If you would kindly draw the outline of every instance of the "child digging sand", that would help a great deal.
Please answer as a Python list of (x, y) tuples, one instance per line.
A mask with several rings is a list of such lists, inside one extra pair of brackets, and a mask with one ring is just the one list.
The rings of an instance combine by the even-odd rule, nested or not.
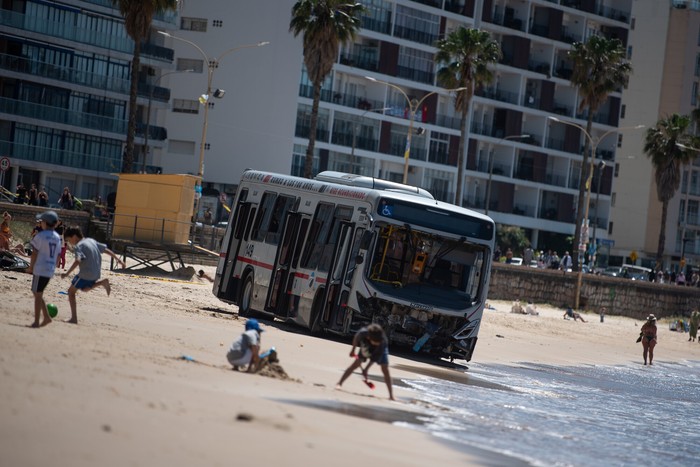
[(106, 253), (116, 260), (123, 268), (126, 264), (104, 244), (98, 242), (91, 238), (84, 238), (80, 227), (70, 227), (64, 231), (64, 238), (67, 243), (73, 246), (75, 256), (75, 260), (66, 273), (61, 274), (61, 279), (69, 276), (75, 268), (79, 266), (79, 272), (72, 280), (68, 293), (69, 302), (71, 310), (71, 318), (68, 323), (78, 324), (77, 314), (76, 291), (80, 290), (87, 292), (99, 286), (103, 286), (109, 296), (111, 289), (108, 278), (100, 280), (101, 273), (102, 253)]

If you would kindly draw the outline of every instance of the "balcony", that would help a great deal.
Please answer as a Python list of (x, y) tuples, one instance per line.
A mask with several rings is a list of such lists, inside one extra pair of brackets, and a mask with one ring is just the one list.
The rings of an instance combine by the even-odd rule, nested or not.
[[(359, 149), (376, 152), (378, 147), (379, 142), (378, 139), (364, 136), (350, 132), (337, 130), (334, 129), (331, 139), (331, 143), (352, 148), (354, 143), (355, 149)], [(351, 126), (351, 123), (347, 124)]]
[(378, 71), (379, 59), (378, 61), (379, 49), (372, 49), (374, 53), (369, 53), (366, 51), (358, 53), (342, 53), (340, 57), (340, 64), (347, 65), (347, 66), (359, 68), (370, 71)]
[[(308, 139), (310, 135), (310, 129), (309, 125), (302, 122), (297, 121), (295, 128), (295, 136), (300, 138), (304, 138)], [(326, 128), (317, 127), (316, 137), (316, 141), (323, 142), (328, 142), (329, 136), (329, 132)]]
[[(332, 91), (327, 89), (321, 89), (321, 101), (342, 105), (347, 107), (356, 108), (363, 110), (379, 109), (383, 108), (384, 102), (371, 100), (358, 97), (354, 95)], [(300, 84), (299, 91), (299, 96), (311, 99), (313, 98), (313, 85), (308, 85)]]
[[(389, 152), (389, 154), (396, 156), (404, 157), (406, 145), (406, 142), (404, 138), (397, 138), (393, 137), (391, 142)], [(427, 152), (425, 148), (418, 147), (414, 144), (412, 144), (410, 152), (410, 159), (415, 160), (426, 161), (427, 157)], [(412, 142), (415, 143), (415, 140)]]
[(397, 37), (409, 40), (415, 42), (427, 45), (434, 45), (439, 38), (438, 34), (435, 34), (425, 31), (415, 29), (397, 25), (394, 31), (394, 35)]
[[(4, 54), (0, 54), (0, 69), (20, 73), (25, 73), (49, 79), (57, 80), (66, 83), (109, 91), (126, 95), (130, 93), (130, 80), (106, 76), (66, 67), (61, 67), (51, 64), (18, 56)], [(154, 100), (168, 102), (171, 91), (167, 88), (138, 83), (138, 95), (147, 98), (152, 91)]]
[(372, 18), (365, 16), (361, 16), (361, 28), (388, 35), (391, 33), (391, 21), (383, 21)]
[(427, 84), (434, 84), (434, 73), (432, 72), (423, 71), (399, 65), (397, 68), (397, 76), (403, 78), (410, 80)]
[[(3, 9), (0, 9), (0, 24), (6, 26), (49, 36), (104, 48), (129, 54), (133, 54), (134, 44), (130, 38), (118, 36), (77, 27), (67, 27), (64, 21), (50, 21), (43, 17), (27, 15)], [(147, 44), (142, 44), (141, 54), (165, 61), (169, 63), (173, 61), (174, 53), (173, 49)]]
[[(26, 145), (4, 140), (0, 142), (0, 151), (5, 155), (22, 160), (28, 160), (52, 164), (67, 167), (111, 173), (121, 171), (122, 162), (121, 157), (121, 153), (116, 153), (110, 156), (106, 156), (101, 154), (88, 154), (73, 152), (62, 149), (50, 148), (31, 145)], [(99, 144), (94, 147), (99, 148)]]
[(64, 124), (96, 130), (109, 132), (121, 135), (126, 135), (127, 121), (97, 114), (74, 111), (67, 109), (0, 97), (0, 112), (8, 114)]
[(475, 93), (478, 96), (490, 99), (513, 104), (518, 104), (518, 94), (513, 92), (506, 91), (491, 87), (487, 88), (477, 89)]

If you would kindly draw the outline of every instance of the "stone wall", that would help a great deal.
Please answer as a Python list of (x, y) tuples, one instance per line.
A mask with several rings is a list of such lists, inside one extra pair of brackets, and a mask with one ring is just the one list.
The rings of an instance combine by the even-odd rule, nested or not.
[[(658, 318), (675, 315), (689, 315), (692, 310), (700, 307), (700, 287), (686, 287), (589, 274), (584, 274), (581, 288), (580, 309), (597, 312), (602, 305), (608, 308), (608, 314), (628, 316), (637, 319), (643, 319), (651, 312)], [(544, 303), (559, 307), (574, 307), (577, 273), (533, 268), (495, 263), (492, 268), (488, 298), (495, 300), (514, 300), (519, 299), (523, 302)]]
[[(0, 202), (0, 214), (6, 211), (10, 213), (13, 218), (13, 222), (25, 222), (34, 224), (37, 215), (49, 209), (45, 207), (13, 204), (13, 203)], [(89, 228), (91, 216), (89, 212), (73, 210), (53, 209), (58, 215), (63, 222), (65, 226), (80, 226), (83, 232), (87, 233)]]

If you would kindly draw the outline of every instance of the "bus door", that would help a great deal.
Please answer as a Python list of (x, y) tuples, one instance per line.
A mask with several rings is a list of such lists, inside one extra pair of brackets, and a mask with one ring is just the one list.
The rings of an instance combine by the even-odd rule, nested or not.
[(342, 222), (335, 251), (331, 262), (323, 299), (323, 309), (314, 326), (320, 326), (327, 329), (340, 331), (344, 329), (346, 324), (346, 306), (349, 296), (351, 283), (344, 280), (351, 264), (353, 268), (355, 259), (350, 257), (353, 244), (353, 236), (354, 224), (349, 222)]
[(284, 224), (284, 230), (278, 246), (268, 293), (265, 310), (282, 317), (295, 317), (297, 301), (291, 297), (291, 293), (299, 257), (310, 222), (310, 216), (290, 211)]
[(236, 299), (240, 278), (235, 275), (235, 271), (241, 246), (245, 242), (244, 233), (250, 231), (245, 227), (253, 221), (256, 210), (250, 202), (240, 203), (233, 217), (231, 217), (232, 223), (228, 228), (230, 235), (228, 245), (224, 244), (222, 247), (224, 258), (220, 258), (216, 277), (221, 281), (215, 287), (217, 297), (222, 299), (234, 301)]

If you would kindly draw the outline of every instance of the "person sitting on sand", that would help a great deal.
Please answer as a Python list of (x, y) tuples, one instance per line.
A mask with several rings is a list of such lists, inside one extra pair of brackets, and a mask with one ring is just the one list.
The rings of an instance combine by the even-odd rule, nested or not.
[(573, 318), (575, 321), (580, 320), (585, 323), (586, 322), (579, 313), (574, 311), (571, 307), (567, 308), (563, 316), (564, 320), (565, 319)]
[(12, 217), (6, 210), (3, 214), (3, 219), (1, 224), (0, 222), (0, 251), (6, 251), (23, 256), (28, 256), (25, 250), (23, 245), (18, 243), (14, 246), (11, 246), (11, 240), (13, 236), (10, 226), (9, 222), (11, 221)]
[(203, 279), (208, 280), (208, 281), (213, 283), (214, 281), (214, 280), (210, 275), (206, 274), (204, 270), (202, 269), (200, 269), (197, 274), (200, 279)]
[(641, 340), (643, 347), (643, 353), (644, 365), (647, 365), (647, 355), (649, 358), (649, 365), (652, 365), (653, 359), (653, 351), (657, 341), (657, 332), (656, 319), (654, 315), (650, 314), (647, 318), (646, 323), (642, 326), (640, 334)]
[(252, 373), (259, 371), (262, 363), (259, 355), (261, 340), (261, 334), (264, 330), (260, 327), (259, 322), (255, 319), (247, 319), (245, 326), (245, 330), (232, 344), (226, 355), (227, 359), (232, 366), (234, 370), (238, 371), (241, 366), (247, 365), (247, 372)]
[(81, 229), (77, 227), (69, 227), (64, 232), (64, 241), (73, 246), (75, 257), (74, 262), (65, 273), (61, 274), (61, 278), (67, 278), (79, 265), (79, 272), (73, 279), (67, 293), (71, 310), (71, 318), (68, 322), (74, 324), (78, 324), (76, 294), (78, 290), (87, 292), (97, 287), (103, 287), (109, 297), (111, 290), (110, 284), (107, 278), (100, 280), (102, 259), (102, 253), (106, 253), (118, 262), (122, 267), (126, 267), (125, 263), (103, 243), (98, 242), (91, 238), (84, 238)]
[[(347, 368), (335, 388), (340, 389), (344, 381), (352, 374), (355, 369), (360, 368), (365, 361), (369, 360), (368, 364), (362, 371), (363, 376), (368, 385), (368, 371), (371, 365), (376, 362), (381, 367), (388, 390), (390, 400), (395, 400), (393, 394), (392, 383), (389, 371), (388, 350), (388, 339), (384, 331), (379, 324), (374, 323), (359, 330), (353, 337), (352, 348), (350, 352), (350, 357), (355, 359), (351, 365)], [(359, 351), (356, 356), (355, 349), (359, 347)]]

